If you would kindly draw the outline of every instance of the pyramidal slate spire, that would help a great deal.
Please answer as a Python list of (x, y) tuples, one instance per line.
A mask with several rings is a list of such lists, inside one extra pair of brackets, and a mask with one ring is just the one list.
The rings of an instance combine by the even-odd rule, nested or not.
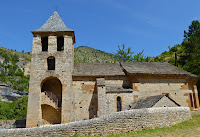
[(66, 27), (66, 26), (57, 12), (58, 11), (55, 11), (52, 16), (48, 19), (42, 27), (31, 32), (51, 32), (66, 31), (74, 31), (70, 29)]

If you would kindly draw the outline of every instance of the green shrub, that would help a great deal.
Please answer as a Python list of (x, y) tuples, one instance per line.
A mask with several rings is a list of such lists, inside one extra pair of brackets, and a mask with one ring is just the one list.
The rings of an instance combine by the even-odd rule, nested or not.
[(9, 102), (4, 102), (0, 101), (0, 120), (11, 120), (13, 119), (18, 120), (22, 120), (26, 119), (27, 110), (27, 106), (28, 98), (26, 95), (23, 95), (22, 98), (18, 99), (18, 100), (11, 103)]

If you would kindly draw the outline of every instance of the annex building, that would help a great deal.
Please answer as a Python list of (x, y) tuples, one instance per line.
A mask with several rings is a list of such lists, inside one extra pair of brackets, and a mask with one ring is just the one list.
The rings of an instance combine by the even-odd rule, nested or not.
[[(36, 127), (37, 125), (66, 123), (76, 121), (88, 119), (109, 114), (115, 112), (124, 110), (128, 108), (135, 108), (143, 106), (147, 106), (151, 107), (155, 106), (160, 107), (181, 106), (190, 107), (191, 109), (199, 107), (199, 102), (196, 84), (198, 77), (167, 63), (149, 62), (131, 62), (98, 64), (86, 63), (74, 63), (74, 50), (75, 36), (74, 31), (66, 27), (66, 26), (56, 11), (46, 22), (41, 28), (32, 31), (33, 37), (31, 68), (29, 94), (26, 127)], [(141, 102), (141, 97), (145, 104)], [(162, 103), (157, 103), (160, 99)], [(135, 104), (139, 100), (138, 105)]]

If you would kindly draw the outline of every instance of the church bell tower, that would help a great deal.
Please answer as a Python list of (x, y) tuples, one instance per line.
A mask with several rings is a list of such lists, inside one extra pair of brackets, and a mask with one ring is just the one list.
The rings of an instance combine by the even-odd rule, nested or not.
[(46, 22), (41, 28), (32, 31), (33, 37), (32, 53), (31, 64), (31, 69), (29, 87), (28, 105), (27, 112), (27, 116), (26, 127), (35, 127), (40, 124), (40, 125), (49, 124), (57, 124), (71, 122), (72, 120), (72, 76), (74, 65), (74, 48), (75, 38), (74, 31), (66, 27), (66, 26), (56, 11), (54, 13)]

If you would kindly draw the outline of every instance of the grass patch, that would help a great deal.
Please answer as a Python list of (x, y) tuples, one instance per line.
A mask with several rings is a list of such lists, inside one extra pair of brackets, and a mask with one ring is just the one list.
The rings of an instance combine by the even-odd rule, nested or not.
[(147, 129), (140, 131), (133, 132), (127, 133), (123, 133), (115, 135), (110, 135), (106, 137), (167, 137), (195, 137), (200, 136), (200, 114), (194, 114), (193, 116), (192, 114), (192, 119), (183, 122), (176, 125), (174, 125), (171, 127), (167, 127), (151, 129)]

